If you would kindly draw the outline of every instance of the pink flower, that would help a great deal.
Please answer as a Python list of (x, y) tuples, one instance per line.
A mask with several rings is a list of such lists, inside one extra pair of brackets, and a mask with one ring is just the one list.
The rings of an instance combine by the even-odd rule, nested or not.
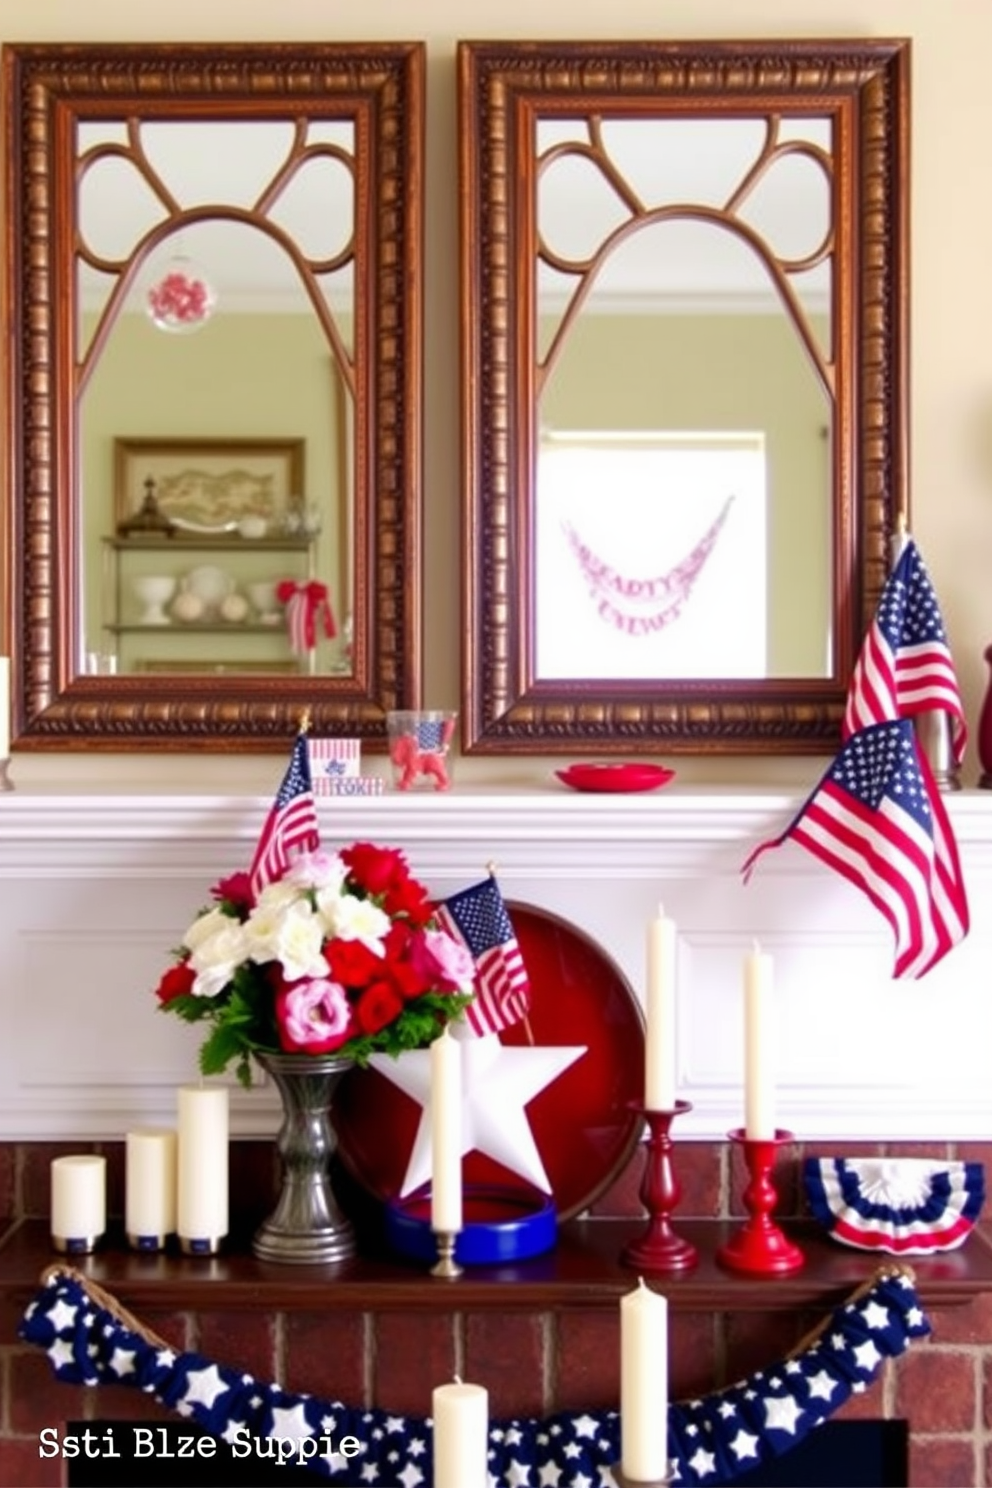
[(475, 975), (475, 963), (469, 951), (445, 931), (425, 929), (413, 937), (409, 954), (411, 962), (429, 984), (444, 990), (450, 989), (471, 992)]
[(331, 1051), (345, 1042), (351, 1031), (351, 1010), (344, 987), (323, 978), (289, 984), (277, 994), (276, 1013), (282, 1047), (287, 1052), (321, 1053)]

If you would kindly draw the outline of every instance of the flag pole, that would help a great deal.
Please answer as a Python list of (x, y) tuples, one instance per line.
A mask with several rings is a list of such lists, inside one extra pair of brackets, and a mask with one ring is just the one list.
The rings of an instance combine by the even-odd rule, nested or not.
[[(954, 757), (951, 717), (945, 710), (933, 709), (914, 717), (914, 726), (919, 746), (928, 762), (938, 790), (942, 793), (961, 789), (961, 783)], [(896, 526), (890, 545), (890, 573), (895, 567), (910, 540), (905, 509), (901, 509), (897, 515)]]

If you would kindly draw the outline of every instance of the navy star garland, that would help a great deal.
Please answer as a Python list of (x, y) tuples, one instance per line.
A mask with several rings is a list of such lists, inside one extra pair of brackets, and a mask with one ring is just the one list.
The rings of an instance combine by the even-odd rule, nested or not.
[[(403, 1416), (380, 1409), (365, 1410), (287, 1390), (191, 1352), (177, 1353), (145, 1330), (115, 1299), (70, 1267), (51, 1267), (19, 1326), (20, 1337), (46, 1351), (57, 1379), (70, 1383), (130, 1385), (223, 1440), (329, 1438), (328, 1444), (303, 1465), (331, 1484), (366, 1484), (373, 1488), (431, 1488), (433, 1469), (431, 1418)], [(796, 1354), (707, 1397), (669, 1405), (670, 1478), (673, 1483), (691, 1485), (721, 1484), (789, 1450), (874, 1380), (884, 1360), (901, 1354), (912, 1340), (931, 1332), (907, 1268), (885, 1267), (826, 1321)], [(612, 1468), (620, 1459), (619, 1411), (561, 1412), (547, 1417), (493, 1420), (489, 1433), (489, 1488), (613, 1488)], [(349, 1458), (330, 1446), (350, 1435), (361, 1448)]]

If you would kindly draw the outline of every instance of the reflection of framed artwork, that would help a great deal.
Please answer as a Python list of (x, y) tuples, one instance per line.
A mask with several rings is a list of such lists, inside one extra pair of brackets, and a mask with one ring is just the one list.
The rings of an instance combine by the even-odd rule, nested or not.
[(160, 511), (177, 523), (202, 532), (231, 530), (245, 516), (264, 518), (273, 536), (283, 530), (289, 513), (298, 509), (305, 487), (305, 439), (274, 440), (117, 438), (114, 442), (115, 522), (127, 521), (141, 506), (151, 480)]
[(299, 660), (257, 661), (226, 660), (222, 661), (145, 658), (135, 662), (134, 671), (151, 673), (211, 674), (215, 675), (238, 674), (294, 675), (301, 672)]

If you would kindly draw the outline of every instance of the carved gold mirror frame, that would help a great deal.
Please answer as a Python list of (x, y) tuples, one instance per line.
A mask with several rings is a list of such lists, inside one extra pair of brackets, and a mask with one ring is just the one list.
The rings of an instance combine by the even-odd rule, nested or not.
[[(828, 753), (836, 746), (850, 671), (886, 575), (888, 539), (907, 508), (907, 332), (909, 43), (900, 39), (755, 42), (462, 43), (459, 51), (464, 469), (464, 748), (473, 753)], [(571, 133), (567, 148), (622, 205), (614, 243), (631, 238), (636, 220), (700, 219), (763, 256), (766, 279), (823, 394), (828, 474), (822, 476), (827, 516), (817, 554), (811, 544), (792, 553), (795, 565), (822, 561), (825, 615), (820, 662), (797, 674), (617, 675), (578, 668), (569, 675), (541, 673), (537, 632), (541, 600), (536, 549), (538, 450), (544, 436), (542, 399), (552, 360), (538, 322), (540, 277), (563, 266), (541, 218), (545, 173), (561, 156), (553, 131)], [(670, 121), (680, 127), (743, 120), (764, 134), (740, 185), (718, 201), (652, 200), (618, 164), (609, 135), (617, 120)], [(829, 145), (802, 145), (826, 181), (827, 227), (822, 244), (799, 268), (829, 270), (826, 328), (820, 348), (794, 287), (796, 266), (769, 253), (741, 205), (794, 147), (794, 137), (810, 119), (823, 129)], [(575, 315), (609, 256), (602, 243), (568, 263), (570, 301), (561, 336), (574, 336)], [(623, 374), (621, 361), (599, 367), (602, 384)], [(609, 570), (588, 562), (591, 583)], [(713, 624), (735, 625), (731, 606)]]
[[(273, 45), (7, 45), (3, 57), (6, 168), (4, 320), (7, 331), (3, 548), (8, 642), (13, 658), (12, 736), (15, 749), (273, 749), (291, 735), (305, 707), (317, 732), (384, 740), (386, 710), (418, 705), (421, 685), (421, 350), (424, 49), (421, 43)], [(141, 259), (171, 229), (168, 219), (146, 232), (109, 293), (110, 314), (91, 340), (89, 362), (80, 347), (82, 234), (79, 221), (87, 130), (111, 126), (123, 141), (102, 152), (142, 159), (141, 131), (150, 126), (257, 126), (275, 120), (290, 139), (284, 172), (267, 198), (239, 207), (199, 202), (181, 212), (164, 188), (155, 192), (173, 215), (194, 227), (206, 218), (229, 219), (278, 244), (295, 267), (349, 400), (349, 512), (351, 641), (347, 665), (328, 675), (282, 675), (272, 662), (207, 676), (196, 662), (170, 670), (134, 665), (121, 675), (93, 675), (84, 661), (84, 560), (89, 561), (82, 519), (81, 404), (86, 383)], [(294, 172), (313, 139), (337, 127), (345, 127), (354, 150), (344, 161), (353, 228), (342, 256), (352, 277), (353, 321), (347, 350), (315, 285), (302, 251), (269, 216), (274, 198), (295, 188)], [(311, 155), (343, 161), (340, 147), (320, 142)], [(204, 429), (212, 441), (246, 430)], [(318, 511), (314, 521), (339, 524), (338, 513)], [(90, 563), (85, 586), (99, 582)]]

